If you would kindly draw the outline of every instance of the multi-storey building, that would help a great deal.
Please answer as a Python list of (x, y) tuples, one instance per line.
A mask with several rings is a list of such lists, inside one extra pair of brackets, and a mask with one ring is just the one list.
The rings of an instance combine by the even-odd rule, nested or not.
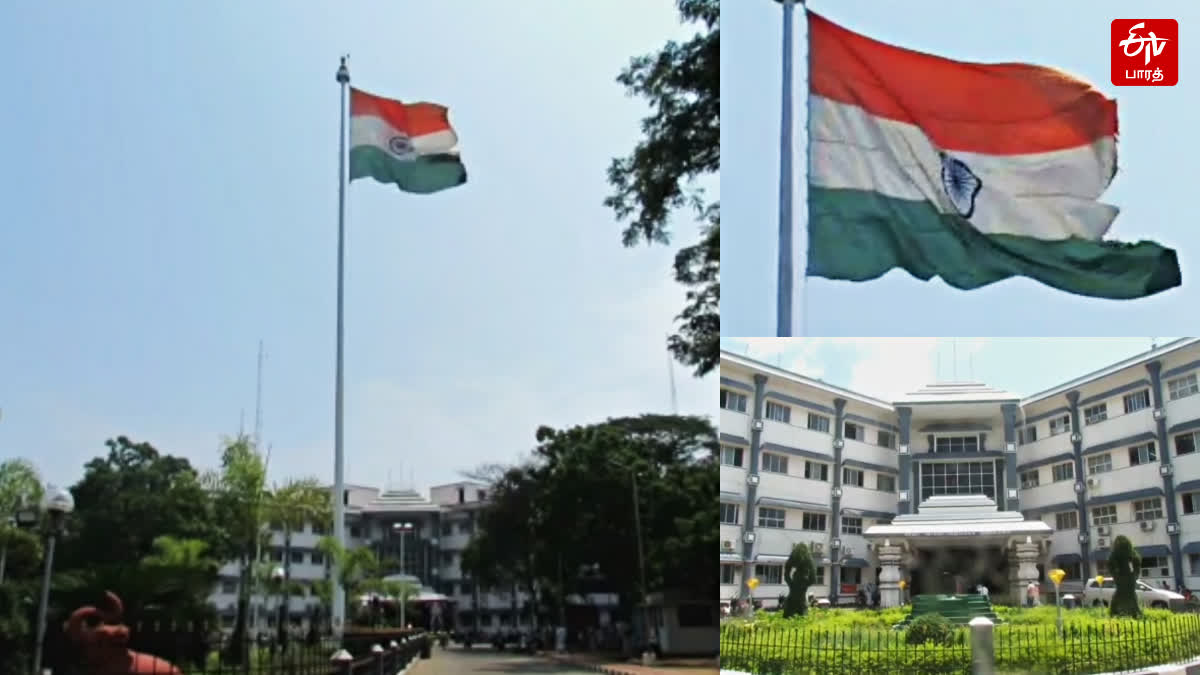
[(747, 578), (760, 580), (754, 595), (770, 607), (786, 590), (782, 566), (795, 542), (809, 543), (819, 566), (814, 594), (837, 599), (875, 581), (884, 592), (884, 605), (895, 601), (899, 578), (932, 591), (939, 573), (1012, 590), (1025, 581), (1044, 578), (1045, 570), (1060, 567), (1076, 582), (1104, 572), (1113, 537), (1127, 535), (1143, 558), (1142, 574), (1149, 583), (1196, 588), (1200, 584), (1200, 338), (1181, 339), (1025, 398), (976, 383), (934, 383), (892, 402), (862, 394), (728, 352), (722, 352), (720, 391), (721, 599), (747, 598)]
[[(527, 615), (522, 623), (521, 612), (528, 597), (511, 589), (481, 589), (461, 571), (461, 555), (475, 529), (476, 514), (486, 503), (486, 486), (472, 481), (432, 487), (430, 500), (411, 490), (385, 490), (353, 485), (346, 487), (346, 532), (348, 548), (370, 547), (388, 566), (384, 573), (408, 575), (421, 586), (449, 597), (452, 615), (448, 622), (458, 629), (473, 629), (488, 632), (509, 627), (529, 626)], [(308, 587), (303, 594), (292, 596), (288, 610), (293, 621), (302, 621), (320, 600), (311, 591), (312, 582), (327, 578), (329, 565), (316, 545), (328, 533), (310, 523), (291, 535), (290, 578)], [(231, 627), (235, 615), (238, 583), (237, 563), (229, 563), (220, 569), (220, 582), (212, 597), (225, 626)], [(273, 627), (281, 598), (266, 589), (251, 601), (251, 612), (260, 630)], [(273, 524), (270, 543), (263, 556), (265, 560), (283, 567), (284, 546), (282, 528)]]

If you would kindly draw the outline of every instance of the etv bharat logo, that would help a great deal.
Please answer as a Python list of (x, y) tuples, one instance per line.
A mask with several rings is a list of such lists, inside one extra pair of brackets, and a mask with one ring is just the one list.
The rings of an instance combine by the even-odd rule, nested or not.
[(1179, 52), (1178, 39), (1178, 22), (1173, 19), (1114, 19), (1111, 24), (1112, 52), (1111, 81), (1116, 86), (1172, 86), (1178, 83)]

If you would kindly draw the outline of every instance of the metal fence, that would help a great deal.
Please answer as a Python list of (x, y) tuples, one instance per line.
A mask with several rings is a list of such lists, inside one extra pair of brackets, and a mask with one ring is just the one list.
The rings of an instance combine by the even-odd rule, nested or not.
[[(228, 636), (201, 626), (180, 627), (150, 624), (140, 625), (130, 625), (129, 650), (157, 658), (144, 659), (138, 672), (142, 675), (168, 675), (175, 668), (188, 675), (392, 675), (412, 659), (422, 656), (428, 659), (431, 647), (431, 637), (423, 632), (397, 630), (392, 632), (348, 633), (340, 639), (312, 634), (290, 638), (280, 644), (275, 638), (249, 639), (240, 645), (234, 644)], [(114, 675), (132, 672), (126, 660), (108, 660), (105, 650), (81, 648), (77, 645), (56, 641), (48, 644), (42, 662), (55, 675), (70, 675), (77, 673), (92, 675)]]
[(944, 643), (909, 644), (904, 631), (801, 629), (784, 627), (731, 625), (721, 627), (721, 667), (765, 675), (833, 673), (864, 673), (922, 675), (929, 673), (971, 673), (974, 666), (983, 672), (1070, 675), (1106, 672), (1140, 672), (1151, 666), (1183, 662), (1200, 657), (1200, 615), (1182, 614), (1165, 619), (1113, 620), (1067, 623), (1061, 633), (1054, 626), (1013, 624), (983, 625), (955, 629)]

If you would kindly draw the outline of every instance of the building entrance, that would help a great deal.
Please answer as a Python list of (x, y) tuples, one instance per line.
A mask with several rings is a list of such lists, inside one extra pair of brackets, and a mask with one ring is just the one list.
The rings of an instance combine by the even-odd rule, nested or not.
[(1007, 592), (1009, 584), (1008, 575), (1008, 558), (1000, 546), (985, 546), (973, 547), (955, 546), (942, 548), (921, 548), (916, 551), (916, 563), (911, 572), (912, 594), (933, 593), (972, 593), (981, 582), (987, 586), (991, 595)]

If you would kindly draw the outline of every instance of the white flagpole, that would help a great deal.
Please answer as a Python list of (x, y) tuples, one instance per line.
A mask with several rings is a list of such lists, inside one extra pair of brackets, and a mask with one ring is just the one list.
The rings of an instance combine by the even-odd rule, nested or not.
[[(343, 420), (343, 334), (344, 238), (346, 171), (346, 121), (347, 89), (350, 78), (346, 64), (347, 57), (343, 57), (335, 78), (341, 87), (340, 105), (338, 219), (337, 270), (336, 364), (335, 387), (335, 476), (333, 500), (333, 537), (342, 547), (346, 547), (345, 530)], [(332, 622), (334, 635), (340, 639), (343, 633), (345, 608), (345, 591), (340, 582), (340, 567), (335, 559), (332, 568), (333, 592)]]
[(788, 337), (792, 336), (793, 322), (792, 312), (794, 271), (793, 256), (792, 153), (792, 114), (793, 110), (792, 89), (792, 32), (794, 0), (782, 0), (783, 10), (782, 77), (780, 151), (779, 215), (777, 319), (777, 337)]

